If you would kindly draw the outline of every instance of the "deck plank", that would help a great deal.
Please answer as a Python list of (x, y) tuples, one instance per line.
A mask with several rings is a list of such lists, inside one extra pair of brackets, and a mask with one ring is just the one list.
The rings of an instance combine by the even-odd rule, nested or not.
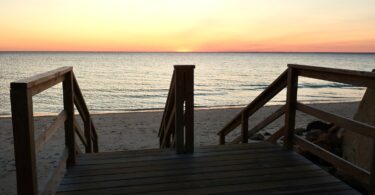
[(293, 152), (282, 150), (279, 146), (267, 143), (251, 143), (247, 144), (216, 146), (208, 146), (196, 149), (194, 154), (176, 155), (173, 151), (153, 149), (149, 150), (100, 153), (77, 156), (77, 166), (69, 168), (58, 189), (56, 194), (129, 194), (133, 193), (186, 194), (227, 193), (249, 194), (316, 194), (333, 193), (337, 194), (358, 193), (350, 187), (332, 176), (301, 156)]

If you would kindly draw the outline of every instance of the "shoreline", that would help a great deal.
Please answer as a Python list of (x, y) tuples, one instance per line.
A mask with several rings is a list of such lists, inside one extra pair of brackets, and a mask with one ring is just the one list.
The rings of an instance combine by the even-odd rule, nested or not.
[[(147, 109), (132, 109), (120, 111), (91, 111), (89, 110), (91, 115), (96, 115), (115, 114), (136, 113), (160, 112), (164, 111), (164, 108), (153, 108), (149, 109), (145, 108)], [(226, 109), (236, 109), (243, 108), (249, 104), (244, 104), (242, 105), (229, 105), (207, 106), (195, 106), (194, 110), (199, 111), (197, 110)], [(340, 102), (336, 101), (324, 101), (316, 100), (318, 101), (314, 101), (302, 102), (305, 104), (330, 104), (353, 103), (360, 102), (355, 100), (351, 101), (344, 101)], [(33, 117), (42, 117), (57, 116), (58, 113), (40, 112), (35, 112)], [(271, 103), (264, 106), (275, 106), (282, 105), (285, 103), (277, 102), (269, 102)], [(0, 119), (3, 118), (12, 118), (11, 114), (0, 114)], [(78, 113), (75, 114), (78, 115)]]

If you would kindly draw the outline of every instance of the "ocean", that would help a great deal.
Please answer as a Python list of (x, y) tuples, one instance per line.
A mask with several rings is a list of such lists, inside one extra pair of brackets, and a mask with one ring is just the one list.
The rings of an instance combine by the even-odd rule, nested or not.
[[(241, 106), (249, 103), (259, 94), (279, 75), (287, 68), (287, 64), (300, 64), (367, 71), (375, 70), (375, 54), (325, 53), (138, 53), (62, 52), (0, 52), (0, 103), (0, 115), (7, 115), (11, 113), (9, 92), (10, 82), (63, 66), (72, 66), (88, 106), (91, 112), (119, 112), (139, 110), (158, 109), (164, 108), (174, 65), (195, 65), (195, 107), (217, 107), (237, 105)], [(330, 102), (360, 101), (365, 89), (344, 84), (301, 78), (299, 83), (298, 100), (306, 103)], [(33, 97), (33, 109), (36, 114), (57, 113), (63, 108), (62, 99), (62, 88), (60, 84)], [(286, 94), (284, 89), (270, 104), (284, 104)]]

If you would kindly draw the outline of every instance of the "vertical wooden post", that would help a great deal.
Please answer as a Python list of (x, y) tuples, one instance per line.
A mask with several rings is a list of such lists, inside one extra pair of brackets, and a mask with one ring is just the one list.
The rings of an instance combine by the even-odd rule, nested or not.
[(175, 117), (175, 126), (176, 148), (176, 153), (194, 153), (194, 91), (194, 76), (193, 76), (195, 65), (174, 65), (175, 71), (175, 104), (174, 104), (176, 112)]
[(11, 98), (12, 122), (13, 126), (14, 148), (16, 168), (17, 180), (17, 191), (19, 195), (24, 195), (28, 194), (32, 195), (36, 195), (38, 191), (37, 186), (37, 172), (35, 154), (34, 128), (33, 117), (33, 111), (32, 96), (30, 92), (27, 87), (27, 83), (11, 83), (11, 92), (10, 90)]
[(221, 133), (220, 132), (220, 137), (219, 144), (221, 145), (225, 145), (225, 135)]
[(175, 117), (175, 132), (176, 146), (175, 144), (176, 149), (176, 153), (181, 154), (179, 153), (184, 153), (184, 128), (183, 113), (184, 99), (183, 101), (184, 81), (184, 75), (181, 69), (177, 66), (175, 66), (175, 73), (176, 71), (175, 77), (176, 81), (175, 88), (175, 104), (174, 104), (176, 112)]
[(248, 143), (248, 119), (247, 114), (245, 109), (242, 113), (241, 118), (241, 123), (242, 123), (241, 127), (241, 131), (242, 143)]
[(74, 124), (74, 101), (73, 82), (73, 78), (72, 71), (65, 74), (65, 78), (63, 82), (63, 94), (64, 110), (65, 110), (67, 114), (67, 118), (65, 122), (65, 144), (67, 147), (69, 151), (69, 153), (67, 161), (67, 166), (71, 166), (75, 164), (76, 160), (75, 145)]
[[(99, 152), (98, 141), (98, 137), (96, 133), (94, 134), (95, 138), (95, 141), (93, 143), (93, 152), (97, 153)], [(95, 126), (94, 125), (91, 119), (89, 120), (91, 121), (90, 124), (91, 132), (94, 133), (92, 132), (96, 132)]]
[(285, 115), (285, 124), (284, 145), (284, 149), (288, 150), (292, 150), (293, 148), (293, 140), (295, 125), (296, 108), (297, 98), (298, 78), (298, 74), (295, 69), (289, 66), (288, 69), (287, 90), (286, 110)]
[(193, 153), (194, 151), (194, 67), (196, 66), (188, 66), (190, 67), (186, 67), (185, 74), (185, 104), (185, 136), (186, 142), (185, 140), (186, 148), (186, 153)]
[(87, 117), (85, 122), (84, 120), (84, 133), (87, 143), (87, 147), (86, 145), (85, 152), (88, 153), (92, 153), (92, 137), (91, 132), (92, 134), (91, 129), (91, 119), (92, 118), (88, 117)]
[(370, 175), (368, 191), (368, 194), (373, 195), (375, 195), (375, 139), (373, 139), (372, 156), (371, 166)]
[[(372, 151), (371, 168), (370, 173), (369, 186), (368, 190), (368, 194), (373, 195), (375, 195), (375, 138), (373, 138), (372, 145), (373, 143)], [(375, 72), (375, 69), (373, 69), (372, 72)]]

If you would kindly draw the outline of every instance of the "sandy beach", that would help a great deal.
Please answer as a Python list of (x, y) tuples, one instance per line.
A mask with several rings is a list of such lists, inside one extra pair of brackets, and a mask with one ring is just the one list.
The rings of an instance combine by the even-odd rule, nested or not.
[[(138, 112), (97, 114), (93, 114), (93, 120), (95, 124), (99, 138), (99, 148), (101, 152), (106, 151), (133, 150), (139, 149), (158, 148), (159, 144), (157, 135), (162, 115), (162, 111), (142, 111)], [(231, 107), (227, 108), (212, 108), (208, 109), (204, 108), (196, 109), (195, 114), (195, 146), (206, 145), (214, 145), (218, 144), (218, 136), (215, 134), (241, 110), (237, 107)], [(0, 117), (0, 184), (0, 194), (16, 194), (16, 183), (12, 127), (11, 118), (7, 117)], [(64, 134), (62, 128), (58, 132), (37, 155), (38, 173), (38, 185), (43, 186), (48, 176), (54, 168), (64, 146)], [(349, 102), (347, 103), (333, 103), (311, 104), (315, 107), (350, 118), (354, 115), (359, 102)], [(250, 118), (249, 128), (255, 125), (279, 107), (280, 106), (266, 106)], [(37, 137), (43, 127), (47, 126), (52, 120), (54, 116), (35, 116), (35, 137)], [(297, 112), (297, 123), (296, 127), (306, 127), (307, 123), (316, 119)], [(267, 132), (271, 133), (278, 129), (283, 121), (282, 117), (261, 131), (263, 133)], [(229, 141), (239, 135), (239, 128), (235, 132), (230, 134), (227, 138)]]

